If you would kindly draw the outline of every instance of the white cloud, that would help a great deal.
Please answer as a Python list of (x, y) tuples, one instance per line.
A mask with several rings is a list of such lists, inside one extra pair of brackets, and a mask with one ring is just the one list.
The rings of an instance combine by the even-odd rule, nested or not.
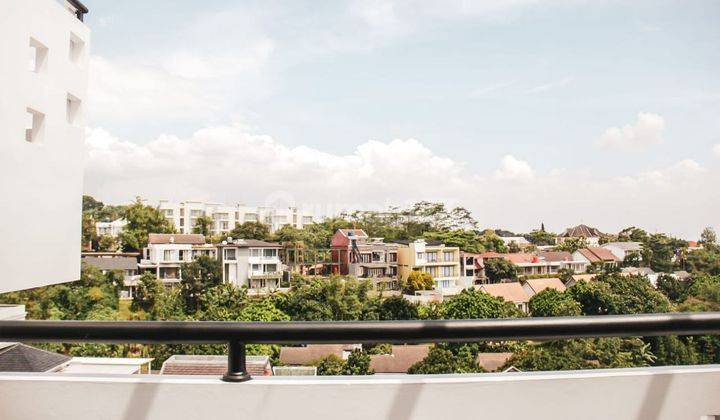
[(716, 157), (720, 158), (720, 142), (719, 144), (715, 144), (713, 148), (713, 153), (714, 153)]
[(526, 180), (534, 178), (534, 172), (528, 162), (518, 159), (511, 155), (506, 155), (502, 158), (500, 167), (494, 174), (496, 179), (505, 180)]
[(662, 136), (665, 126), (665, 120), (659, 115), (651, 113), (639, 113), (636, 122), (631, 125), (629, 124), (622, 127), (612, 127), (607, 129), (597, 142), (597, 146), (603, 148), (630, 151), (637, 151), (646, 149), (662, 142)]
[(719, 173), (702, 167), (690, 158), (664, 168), (627, 176), (604, 178), (591, 173), (556, 169), (539, 175), (528, 162), (509, 155), (503, 156), (495, 173), (478, 173), (462, 162), (438, 155), (415, 139), (365, 142), (347, 154), (334, 154), (305, 146), (289, 147), (268, 136), (248, 133), (242, 126), (218, 126), (199, 130), (187, 139), (165, 134), (143, 145), (119, 139), (101, 128), (89, 129), (87, 133), (85, 191), (107, 202), (126, 202), (137, 195), (153, 200), (165, 198), (179, 200), (200, 199), (257, 204), (306, 206), (321, 214), (331, 214), (346, 209), (384, 209), (392, 205), (405, 205), (418, 200), (443, 201), (451, 205), (462, 205), (471, 210), (483, 226), (496, 226), (522, 231), (535, 227), (542, 221), (551, 229), (558, 230), (582, 221), (598, 226), (601, 230), (616, 231), (628, 225), (639, 225), (651, 230), (657, 229), (692, 238), (705, 226), (714, 224), (720, 208)]

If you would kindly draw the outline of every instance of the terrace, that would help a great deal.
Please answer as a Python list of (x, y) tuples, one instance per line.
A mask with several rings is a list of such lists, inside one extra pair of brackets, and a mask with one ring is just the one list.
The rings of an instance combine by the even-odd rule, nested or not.
[(390, 342), (398, 343), (467, 342), (485, 340), (540, 340), (606, 336), (636, 336), (714, 334), (720, 332), (720, 313), (679, 313), (663, 314), (503, 320), (272, 323), (188, 322), (0, 321), (0, 340), (34, 342), (170, 343), (229, 343), (228, 370), (222, 377), (100, 375), (0, 374), (0, 405), (5, 416), (12, 418), (61, 418), (158, 419), (231, 417), (236, 418), (349, 418), (426, 419), (449, 416), (453, 418), (614, 419), (717, 419), (720, 413), (720, 365), (576, 371), (451, 375), (382, 375), (359, 377), (251, 377), (245, 369), (245, 344), (350, 343)]

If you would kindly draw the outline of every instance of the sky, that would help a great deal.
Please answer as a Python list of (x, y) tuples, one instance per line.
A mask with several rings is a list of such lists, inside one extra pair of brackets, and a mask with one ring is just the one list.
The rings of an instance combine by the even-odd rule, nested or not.
[(152, 202), (162, 199), (305, 207), (320, 216), (353, 209), (379, 210), (425, 200), (467, 207), (482, 226), (526, 232), (543, 224), (556, 233), (582, 222), (611, 233), (631, 225), (695, 240), (704, 226), (720, 227), (720, 1), (695, 0), (477, 0), (265, 1), (191, 0), (86, 0), (91, 13), (85, 18), (92, 31), (87, 121), (85, 192), (111, 204), (127, 203), (138, 195)]

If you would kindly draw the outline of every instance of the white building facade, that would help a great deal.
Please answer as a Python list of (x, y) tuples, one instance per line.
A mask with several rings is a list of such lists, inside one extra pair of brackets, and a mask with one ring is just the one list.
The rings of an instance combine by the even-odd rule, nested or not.
[(84, 110), (87, 90), (90, 31), (71, 9), (71, 3), (52, 0), (2, 0), (0, 6), (0, 128), (0, 196), (4, 197), (0, 210), (0, 230), (3, 240), (0, 250), (0, 264), (4, 269), (0, 292), (23, 289), (77, 280), (80, 276), (80, 247), (83, 174)]
[(234, 205), (196, 201), (173, 202), (165, 200), (160, 200), (158, 207), (165, 217), (172, 222), (179, 233), (192, 233), (193, 229), (198, 218), (206, 216), (213, 220), (211, 232), (216, 235), (229, 232), (238, 224), (249, 222), (259, 222), (268, 225), (272, 233), (287, 225), (291, 225), (301, 230), (306, 225), (314, 223), (314, 215), (310, 212), (304, 211), (296, 207), (281, 208), (267, 207), (253, 207), (240, 204)]
[(282, 263), (279, 257), (279, 253), (282, 248), (280, 244), (254, 240), (230, 240), (219, 246), (219, 258), (222, 263), (223, 282), (229, 283), (240, 287), (244, 286), (262, 291), (271, 291), (279, 288), (284, 273)]
[(217, 254), (217, 248), (211, 244), (206, 244), (204, 236), (200, 234), (150, 234), (147, 247), (143, 251), (142, 259), (138, 265), (140, 272), (153, 272), (158, 280), (169, 286), (180, 282), (182, 274), (182, 265), (192, 261), (202, 254), (214, 259)]
[(97, 236), (104, 236), (117, 237), (124, 229), (128, 222), (123, 219), (119, 219), (109, 222), (95, 222)]

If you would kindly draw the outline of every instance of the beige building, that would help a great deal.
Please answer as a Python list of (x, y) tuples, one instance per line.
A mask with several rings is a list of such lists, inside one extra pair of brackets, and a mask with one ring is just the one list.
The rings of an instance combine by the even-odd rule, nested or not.
[(431, 275), (435, 281), (435, 289), (446, 295), (459, 293), (465, 287), (461, 270), (460, 259), (460, 249), (456, 247), (450, 247), (438, 242), (419, 239), (414, 241), (395, 241), (398, 245), (398, 277), (402, 280), (406, 280), (412, 271), (418, 271), (425, 272)]

